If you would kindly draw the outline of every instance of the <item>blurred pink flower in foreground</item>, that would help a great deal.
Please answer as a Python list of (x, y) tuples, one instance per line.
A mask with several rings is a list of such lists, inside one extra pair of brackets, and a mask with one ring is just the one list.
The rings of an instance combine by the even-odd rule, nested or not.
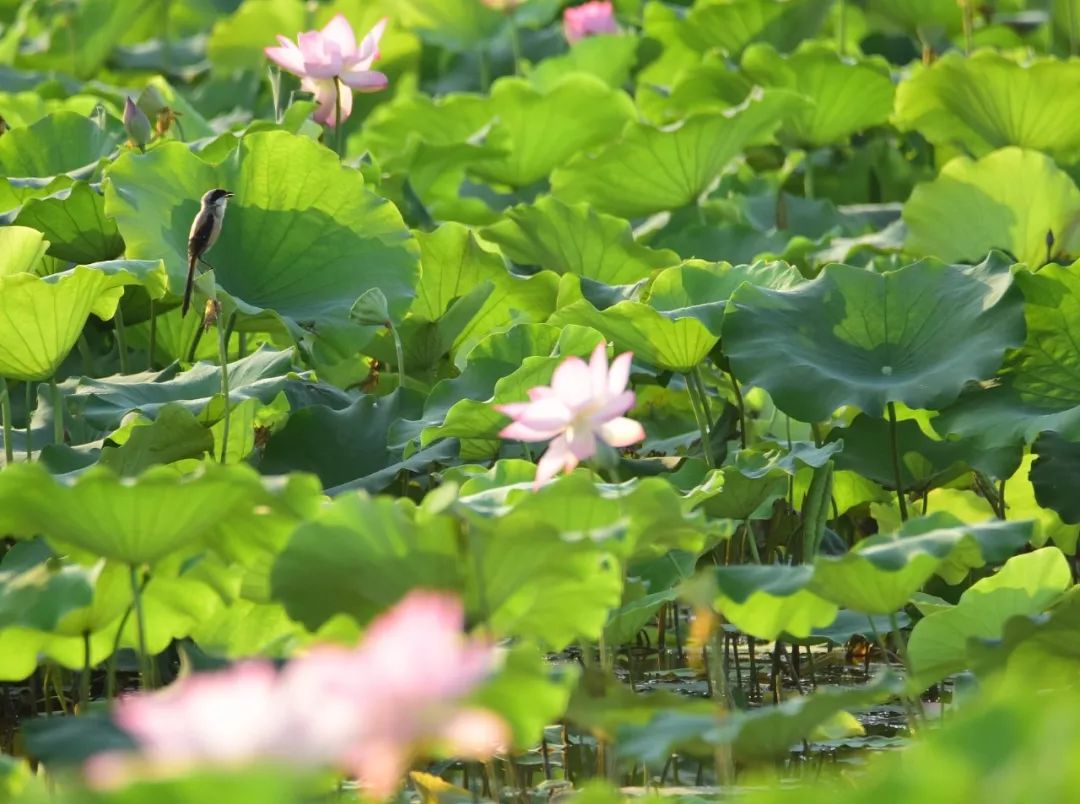
[(314, 93), (318, 104), (314, 117), (316, 121), (332, 127), (337, 124), (337, 97), (340, 90), (340, 118), (343, 123), (351, 113), (353, 100), (351, 91), (343, 91), (341, 84), (359, 92), (374, 92), (384, 89), (389, 82), (385, 74), (369, 69), (380, 56), (379, 43), (386, 26), (385, 18), (377, 23), (358, 45), (351, 25), (343, 15), (338, 14), (320, 31), (310, 31), (299, 34), (295, 43), (283, 36), (277, 36), (280, 47), (266, 47), (264, 53), (285, 70), (300, 77), (303, 90)]
[(581, 5), (565, 9), (563, 18), (564, 34), (568, 42), (573, 43), (592, 35), (618, 33), (619, 29), (615, 19), (612, 3), (607, 0), (592, 0)]
[(136, 776), (161, 776), (199, 766), (241, 767), (260, 762), (282, 762), (301, 767), (333, 766), (355, 774), (376, 797), (391, 795), (415, 754), (431, 748), (470, 758), (487, 758), (508, 741), (507, 725), (492, 713), (460, 705), (460, 700), (495, 670), (498, 658), (492, 645), (463, 636), (464, 614), (459, 600), (442, 594), (417, 590), (372, 624), (358, 648), (322, 646), (290, 662), (280, 673), (266, 662), (245, 662), (220, 672), (191, 675), (162, 691), (123, 697), (116, 706), (115, 722), (135, 739), (140, 756), (98, 755), (85, 768), (88, 781), (99, 786), (117, 786)]
[(531, 442), (553, 439), (538, 463), (534, 489), (562, 471), (572, 471), (580, 461), (596, 455), (597, 438), (612, 447), (625, 447), (643, 440), (646, 434), (640, 424), (623, 416), (634, 404), (635, 394), (627, 389), (632, 353), (621, 354), (608, 366), (605, 343), (599, 343), (587, 364), (577, 356), (568, 358), (556, 368), (550, 385), (529, 389), (530, 402), (496, 405), (495, 409), (515, 420), (500, 432), (502, 438)]

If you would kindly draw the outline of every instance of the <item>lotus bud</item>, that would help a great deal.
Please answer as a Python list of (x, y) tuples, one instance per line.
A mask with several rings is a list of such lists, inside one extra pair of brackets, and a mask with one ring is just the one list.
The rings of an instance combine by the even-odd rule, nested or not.
[(140, 151), (145, 152), (145, 145), (152, 139), (152, 127), (147, 115), (137, 106), (131, 98), (126, 97), (123, 118), (124, 129), (132, 143), (139, 147)]

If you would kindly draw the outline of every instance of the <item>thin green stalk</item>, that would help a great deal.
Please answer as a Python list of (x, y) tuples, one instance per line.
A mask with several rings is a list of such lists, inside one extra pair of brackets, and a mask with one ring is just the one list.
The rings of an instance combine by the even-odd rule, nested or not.
[[(718, 622), (713, 630), (710, 641), (711, 660), (709, 669), (712, 676), (710, 680), (718, 708), (726, 712), (732, 711), (733, 704), (722, 645), (725, 631)], [(717, 746), (714, 758), (717, 784), (723, 786), (730, 786), (735, 780), (734, 762), (730, 743)]]
[(709, 399), (708, 391), (703, 379), (700, 366), (694, 368), (692, 373), (698, 389), (702, 403), (703, 411), (711, 431), (712, 426), (715, 421)]
[(684, 377), (691, 404), (701, 437), (703, 452), (706, 464), (710, 468), (714, 467), (714, 462), (708, 425), (698, 397), (695, 386), (690, 374), (685, 374)]
[[(745, 403), (738, 381), (733, 374), (729, 374), (736, 398), (740, 422), (740, 444), (743, 449), (747, 449), (748, 443), (747, 420), (746, 414)], [(790, 428), (790, 418), (789, 420), (789, 430)]]
[(756, 538), (753, 532), (750, 519), (746, 519), (744, 523), (744, 538), (750, 550), (754, 563), (758, 564), (762, 563), (758, 548), (756, 542)]
[(275, 120), (276, 123), (280, 123), (282, 118), (281, 107), (281, 70), (272, 64), (267, 67), (268, 77), (271, 89)]
[(162, 9), (161, 28), (163, 44), (163, 51), (162, 55), (164, 68), (166, 73), (170, 72), (172, 59), (171, 58), (170, 29), (170, 22), (171, 0), (162, 0)]
[(487, 51), (481, 48), (479, 52), (479, 59), (480, 91), (486, 93), (490, 86), (490, 68)]
[(199, 324), (196, 328), (190, 347), (187, 354), (187, 358), (186, 362), (190, 363), (194, 363), (196, 354), (205, 330), (203, 325)]
[(148, 354), (147, 369), (153, 371), (156, 348), (156, 316), (155, 303), (152, 298), (149, 303), (149, 312), (150, 316), (149, 323), (149, 339)]
[(399, 379), (399, 388), (404, 388), (406, 375), (405, 368), (403, 345), (402, 341), (395, 327), (388, 322), (387, 324), (391, 332), (394, 341)]
[(1067, 28), (1068, 32), (1070, 56), (1075, 56), (1077, 48), (1077, 36), (1074, 0), (1066, 0), (1065, 3), (1067, 19)]
[(812, 159), (812, 154), (808, 152), (803, 163), (804, 173), (804, 197), (807, 199), (815, 199), (815, 180), (814, 169)]
[[(115, 697), (116, 685), (116, 658), (118, 653), (121, 638), (127, 623), (134, 610), (134, 598), (132, 604), (127, 606), (121, 619), (114, 638), (108, 664), (107, 675), (106, 697), (110, 702)], [(147, 574), (143, 579), (140, 591), (144, 590), (150, 578)]]
[(126, 331), (121, 307), (117, 305), (114, 321), (115, 325), (115, 334), (119, 356), (121, 374), (129, 374), (129, 365), (126, 341)]
[(32, 444), (31, 433), (33, 405), (33, 384), (29, 382), (25, 382), (25, 414), (24, 418), (25, 428), (25, 455), (28, 462), (32, 460)]
[(247, 336), (246, 332), (240, 332), (238, 335), (238, 358), (242, 359), (246, 357), (248, 352), (247, 343)]
[(65, 427), (64, 416), (64, 401), (57, 384), (55, 374), (50, 379), (50, 384), (53, 408), (54, 443), (61, 446), (64, 442)]
[(514, 75), (516, 76), (520, 74), (520, 63), (522, 58), (519, 33), (514, 16), (512, 12), (508, 12), (507, 16), (509, 28), (513, 61)]
[(344, 159), (343, 142), (344, 144), (343, 131), (342, 106), (341, 96), (342, 90), (342, 82), (336, 77), (334, 78), (335, 94), (335, 149), (340, 158)]
[[(897, 619), (896, 612), (892, 611), (889, 615), (890, 628), (895, 635), (898, 648), (899, 656), (904, 666), (908, 682), (914, 675), (913, 668), (909, 656), (907, 648), (907, 641)], [(917, 695), (912, 699), (919, 716), (925, 719), (925, 712), (923, 708), (921, 698)]]
[(138, 579), (138, 571), (133, 563), (130, 567), (130, 581), (133, 597), (133, 607), (136, 623), (142, 681), (143, 690), (152, 688), (152, 680), (146, 647), (144, 614), (141, 601), (142, 589)]
[(82, 636), (83, 640), (83, 651), (84, 657), (83, 670), (80, 679), (79, 704), (80, 712), (85, 712), (90, 701), (91, 663), (91, 640), (89, 631), (84, 631)]
[(5, 378), (0, 377), (0, 414), (3, 420), (2, 425), (3, 438), (4, 442), (5, 461), (8, 466), (14, 462), (14, 448), (12, 442), (12, 409), (7, 382)]
[(901, 519), (906, 522), (908, 518), (907, 506), (902, 483), (902, 477), (897, 434), (897, 422), (894, 402), (890, 401), (888, 405), (888, 412), (890, 427), (890, 442), (893, 472)]
[(83, 365), (83, 374), (88, 377), (97, 376), (96, 363), (93, 353), (87, 340), (84, 332), (80, 334), (77, 342), (77, 346)]
[(837, 30), (838, 50), (841, 56), (846, 55), (846, 0), (839, 0), (838, 21)]
[(226, 327), (219, 314), (217, 323), (219, 346), (219, 356), (221, 379), (221, 392), (224, 398), (224, 412), (223, 429), (220, 458), (221, 463), (226, 463), (230, 423), (230, 397), (228, 367), (228, 337), (226, 333)]

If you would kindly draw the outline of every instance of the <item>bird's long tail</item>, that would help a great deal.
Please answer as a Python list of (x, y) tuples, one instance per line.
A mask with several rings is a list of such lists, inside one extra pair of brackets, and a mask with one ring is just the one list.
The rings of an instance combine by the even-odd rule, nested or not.
[(189, 265), (182, 306), (182, 317), (186, 316), (190, 306), (193, 293), (195, 273), (197, 258), (194, 256), (189, 256)]

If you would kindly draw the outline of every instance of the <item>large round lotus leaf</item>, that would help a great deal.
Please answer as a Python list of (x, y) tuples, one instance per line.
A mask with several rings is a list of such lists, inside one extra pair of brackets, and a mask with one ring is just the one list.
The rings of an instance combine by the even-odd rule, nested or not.
[[(904, 206), (903, 218), (908, 228), (907, 249), (915, 254), (935, 256), (946, 261), (969, 262), (981, 259), (992, 249), (1006, 250), (1020, 261), (1037, 268), (1054, 255), (1076, 253), (1080, 248), (1080, 228), (1076, 224), (1080, 211), (1080, 193), (1072, 179), (1045, 154), (1007, 146), (975, 161), (963, 156), (950, 160), (935, 180), (917, 186)], [(1047, 246), (1048, 233), (1053, 235), (1053, 246)]]
[(611, 285), (630, 284), (649, 277), (655, 270), (672, 266), (679, 262), (678, 255), (671, 251), (653, 249), (635, 242), (630, 225), (624, 220), (600, 213), (584, 204), (569, 205), (553, 197), (546, 197), (531, 205), (521, 205), (505, 211), (502, 221), (484, 230), (483, 237), (499, 245), (505, 255), (520, 265), (535, 266), (561, 274), (572, 273)]
[(957, 33), (961, 31), (963, 23), (962, 9), (954, 0), (869, 0), (867, 10), (871, 17), (879, 17), (884, 21), (894, 26), (898, 26), (907, 32), (917, 35), (921, 32), (929, 33), (939, 31), (946, 33)]
[(91, 554), (130, 564), (152, 564), (183, 546), (194, 547), (226, 517), (250, 515), (255, 507), (266, 502), (267, 494), (258, 474), (248, 466), (208, 465), (190, 477), (181, 477), (175, 470), (164, 467), (153, 468), (136, 479), (122, 479), (110, 470), (95, 467), (70, 481), (52, 477), (42, 465), (34, 463), (9, 466), (0, 475), (0, 531), (25, 535), (42, 534), (52, 543), (76, 547)]
[(897, 611), (935, 572), (950, 583), (959, 583), (972, 568), (1003, 560), (1029, 541), (1032, 530), (1032, 522), (993, 522), (980, 525), (964, 525), (950, 515), (939, 514), (908, 522), (898, 535), (879, 535), (863, 540), (852, 550), (840, 556), (818, 555), (814, 562), (813, 577), (807, 586), (816, 594), (841, 606), (870, 614), (886, 614)]
[(894, 88), (887, 63), (881, 60), (843, 58), (828, 46), (810, 43), (789, 57), (782, 57), (769, 45), (755, 45), (744, 51), (741, 69), (754, 81), (764, 86), (793, 89), (813, 101), (813, 106), (797, 111), (785, 122), (781, 130), (784, 136), (801, 145), (813, 147), (842, 142), (853, 134), (873, 126), (886, 124), (892, 111)]
[(215, 23), (206, 44), (206, 53), (215, 69), (225, 72), (260, 68), (267, 61), (262, 48), (274, 42), (276, 35), (281, 34), (291, 37), (294, 32), (310, 29), (311, 25), (305, 25), (307, 15), (302, 4), (277, 0), (248, 0), (240, 4), (233, 14), (220, 17)]
[(979, 581), (964, 592), (956, 606), (932, 613), (921, 620), (913, 630), (908, 646), (911, 663), (921, 683), (931, 683), (966, 666), (968, 643), (972, 638), (999, 639), (1006, 622), (1012, 617), (1037, 615), (1059, 598), (1073, 583), (1068, 561), (1058, 548), (1047, 547), (1028, 554), (1013, 557), (995, 574)]
[(1080, 523), (1080, 499), (1076, 492), (1080, 478), (1080, 446), (1076, 442), (1068, 441), (1050, 430), (1041, 434), (1033, 445), (1033, 452), (1038, 456), (1031, 468), (1030, 478), (1039, 505), (1057, 512), (1066, 523)]
[(962, 268), (927, 259), (884, 274), (844, 265), (830, 265), (813, 281), (787, 291), (770, 290), (743, 284), (729, 303), (723, 327), (724, 347), (738, 380), (767, 389), (780, 409), (805, 422), (821, 421), (842, 405), (853, 405), (870, 414), (881, 416), (889, 401), (899, 401), (918, 409), (938, 409), (955, 399), (968, 381), (987, 378), (999, 367), (1006, 349), (1022, 342), (1024, 329), (1021, 295), (999, 256), (972, 268)]
[(46, 196), (27, 200), (14, 221), (21, 226), (28, 226), (43, 232), (50, 243), (48, 254), (62, 260), (81, 264), (113, 259), (124, 252), (124, 243), (120, 236), (115, 222), (105, 216), (103, 196), (84, 181), (77, 181), (73, 185)]
[(1046, 152), (1064, 163), (1074, 162), (1080, 155), (1080, 136), (1071, 122), (1080, 117), (1080, 98), (1073, 90), (1080, 82), (1080, 60), (1042, 59), (1022, 64), (986, 49), (968, 57), (954, 51), (946, 54), (928, 67), (915, 72), (900, 84), (897, 91), (895, 121), (900, 129), (917, 131), (935, 145), (950, 146), (961, 145), (974, 156), (980, 157), (998, 148), (1010, 145)]
[(13, 129), (0, 138), (0, 177), (46, 178), (90, 168), (112, 151), (119, 139), (116, 133), (102, 128), (88, 118), (69, 111), (60, 111), (41, 120), (28, 127)]
[(1048, 265), (1036, 274), (1022, 271), (1016, 274), (1016, 281), (1023, 291), (1026, 303), (1024, 308), (1027, 336), (1023, 346), (1009, 354), (999, 375), (1001, 381), (988, 388), (972, 388), (954, 405), (942, 412), (937, 424), (939, 432), (962, 435), (992, 446), (1022, 440), (1033, 440), (1041, 431), (1052, 430), (1068, 438), (1080, 440), (1080, 280), (1080, 264), (1067, 267)]
[(32, 272), (40, 262), (49, 245), (40, 231), (28, 227), (11, 225), (0, 228), (0, 276), (7, 276), (12, 274)]
[(425, 40), (452, 50), (464, 51), (477, 47), (496, 34), (505, 23), (504, 15), (482, 3), (477, 3), (470, 0), (402, 0), (398, 11), (402, 25), (414, 30)]
[(787, 116), (807, 102), (793, 93), (777, 90), (764, 91), (757, 91), (741, 106), (722, 112), (696, 115), (670, 128), (657, 128), (644, 123), (636, 123), (627, 127), (620, 138), (593, 154), (583, 153), (554, 172), (551, 178), (553, 194), (567, 202), (586, 202), (602, 211), (628, 218), (676, 209), (693, 203), (712, 186), (726, 168), (746, 147), (768, 141)]
[(273, 600), (283, 603), (289, 615), (313, 630), (337, 614), (346, 614), (363, 624), (396, 602), (414, 587), (456, 590), (462, 589), (464, 564), (460, 559), (458, 537), (453, 521), (446, 517), (433, 517), (418, 523), (416, 509), (409, 501), (356, 493), (343, 495), (309, 521), (300, 525), (274, 563), (271, 579)]
[(8, 549), (0, 563), (0, 629), (16, 626), (50, 631), (66, 614), (91, 602), (96, 577), (100, 574), (102, 566), (91, 568), (64, 563), (54, 558), (44, 543), (38, 539), (17, 544)]
[(560, 326), (575, 324), (596, 329), (614, 343), (617, 351), (631, 351), (640, 359), (662, 369), (686, 373), (691, 371), (708, 355), (718, 340), (699, 319), (684, 311), (667, 314), (641, 302), (623, 300), (601, 311), (582, 295), (578, 277), (565, 275), (560, 285), (560, 308), (549, 318), (549, 323)]
[(682, 596), (688, 599), (706, 602), (741, 631), (762, 639), (773, 639), (785, 632), (798, 637), (806, 637), (816, 629), (832, 624), (839, 608), (833, 603), (817, 595), (808, 588), (813, 573), (809, 566), (768, 565), (741, 565), (715, 568), (712, 575), (690, 581), (684, 588)]
[(823, 23), (832, 5), (831, 0), (729, 0), (725, 2), (697, 2), (679, 29), (682, 39), (692, 47), (702, 52), (719, 49), (734, 57), (750, 43), (760, 41), (769, 43), (784, 52), (792, 50), (801, 42), (813, 36)]
[(164, 269), (161, 262), (118, 261), (79, 267), (43, 278), (28, 274), (0, 275), (0, 375), (9, 379), (40, 381), (52, 377), (63, 360), (74, 346), (91, 312), (102, 319), (111, 319), (126, 285), (141, 285), (153, 296), (160, 297), (164, 292)]
[(341, 343), (346, 350), (362, 345), (372, 333), (348, 318), (354, 302), (367, 291), (378, 287), (387, 299), (391, 318), (398, 321), (408, 308), (419, 276), (418, 250), (395, 207), (366, 188), (360, 172), (342, 166), (334, 153), (305, 137), (276, 131), (249, 135), (221, 165), (208, 165), (181, 143), (167, 143), (143, 155), (125, 154), (109, 168), (106, 208), (121, 229), (129, 256), (164, 258), (174, 296), (182, 294), (187, 270), (186, 249), (189, 228), (199, 209), (199, 198), (209, 189), (222, 186), (236, 193), (229, 206), (219, 241), (205, 257), (214, 268), (217, 285), (246, 314), (263, 318), (243, 325), (253, 329), (280, 318), (297, 339), (309, 333)]
[(505, 151), (506, 155), (476, 163), (470, 172), (488, 181), (522, 187), (546, 178), (551, 171), (582, 151), (616, 139), (623, 125), (636, 117), (633, 103), (624, 92), (610, 88), (603, 81), (586, 75), (571, 75), (546, 92), (540, 92), (525, 80), (514, 78), (501, 79), (492, 87), (490, 111), (495, 117), (485, 142)]

